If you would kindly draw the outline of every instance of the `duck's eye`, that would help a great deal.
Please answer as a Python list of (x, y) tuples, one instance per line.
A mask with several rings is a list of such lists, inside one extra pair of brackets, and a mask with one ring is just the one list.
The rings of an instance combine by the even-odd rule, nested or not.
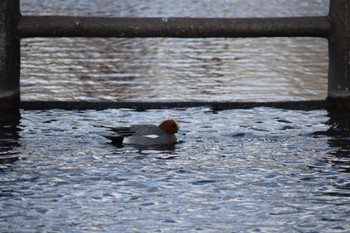
[(173, 129), (174, 128), (177, 128), (177, 125), (176, 124), (172, 124)]

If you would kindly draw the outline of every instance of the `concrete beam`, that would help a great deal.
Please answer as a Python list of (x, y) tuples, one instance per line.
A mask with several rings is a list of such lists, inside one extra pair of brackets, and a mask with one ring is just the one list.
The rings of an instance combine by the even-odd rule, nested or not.
[(16, 31), (15, 29), (20, 17), (19, 4), (19, 0), (1, 0), (0, 3), (0, 109), (17, 108), (19, 107), (20, 95), (19, 87), (20, 75), (20, 40), (16, 35)]
[(329, 20), (331, 24), (331, 30), (328, 38), (329, 44), (329, 63), (328, 86), (328, 102), (329, 107), (340, 108), (350, 108), (350, 0), (331, 0), (330, 3)]

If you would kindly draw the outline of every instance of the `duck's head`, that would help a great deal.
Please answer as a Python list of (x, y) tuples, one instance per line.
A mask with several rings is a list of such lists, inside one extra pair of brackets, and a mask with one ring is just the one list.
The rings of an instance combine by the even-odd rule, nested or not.
[(162, 122), (159, 126), (162, 130), (169, 134), (174, 134), (178, 132), (179, 128), (180, 128), (178, 123), (174, 120), (171, 119), (167, 120), (166, 120)]

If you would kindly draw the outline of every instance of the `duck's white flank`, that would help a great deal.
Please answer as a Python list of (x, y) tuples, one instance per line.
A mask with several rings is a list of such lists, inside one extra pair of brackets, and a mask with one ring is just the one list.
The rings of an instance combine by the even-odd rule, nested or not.
[(177, 139), (175, 135), (179, 129), (179, 124), (174, 120), (164, 120), (159, 126), (150, 124), (142, 125), (132, 125), (129, 127), (113, 128), (112, 130), (117, 134), (110, 138), (115, 141), (118, 139), (121, 143), (126, 144), (151, 145), (164, 145), (176, 143)]

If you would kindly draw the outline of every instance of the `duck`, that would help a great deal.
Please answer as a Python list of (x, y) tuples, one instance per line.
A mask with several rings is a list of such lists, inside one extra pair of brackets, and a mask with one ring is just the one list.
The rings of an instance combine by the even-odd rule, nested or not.
[(179, 131), (180, 127), (177, 121), (172, 119), (167, 119), (169, 120), (165, 120), (158, 125), (152, 124), (134, 124), (130, 126), (126, 127), (108, 128), (115, 134), (110, 136), (105, 136), (111, 140), (113, 144), (125, 144), (146, 145), (150, 146), (155, 145), (169, 145), (177, 143), (177, 138), (175, 134)]

